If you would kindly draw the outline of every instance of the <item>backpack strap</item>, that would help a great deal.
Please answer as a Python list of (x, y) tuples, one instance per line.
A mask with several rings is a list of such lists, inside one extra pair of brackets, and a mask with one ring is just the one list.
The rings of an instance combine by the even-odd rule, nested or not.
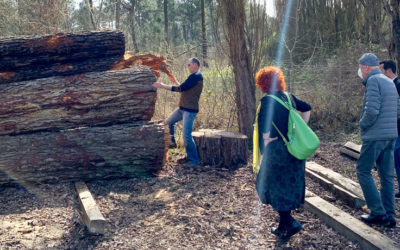
[[(278, 102), (283, 106), (290, 111), (292, 109), (293, 109), (289, 94), (286, 92), (283, 93), (286, 95), (288, 101), (286, 102), (285, 102), (281, 99), (274, 95), (270, 94), (266, 95), (272, 98)], [(272, 124), (285, 143), (286, 144), (290, 143), (289, 142), (278, 128), (274, 122), (272, 122)]]
[(278, 102), (282, 105), (289, 110), (293, 108), (291, 101), (291, 99), (288, 93), (287, 92), (283, 92), (286, 96), (288, 101), (286, 102), (283, 101), (283, 100), (272, 94), (270, 94), (266, 95), (272, 98), (276, 101)]

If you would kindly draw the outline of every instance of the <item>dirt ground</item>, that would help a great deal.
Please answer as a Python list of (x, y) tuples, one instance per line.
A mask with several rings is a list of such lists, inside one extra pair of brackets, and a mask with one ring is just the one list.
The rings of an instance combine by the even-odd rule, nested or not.
[[(255, 178), (250, 166), (244, 166), (234, 171), (205, 167), (192, 171), (183, 169), (180, 162), (183, 155), (177, 151), (171, 151), (166, 167), (155, 177), (120, 180), (87, 182), (88, 186), (108, 224), (104, 235), (91, 235), (80, 220), (78, 198), (72, 183), (62, 183), (55, 185), (44, 185), (33, 187), (14, 186), (0, 188), (0, 249), (189, 249), (360, 249), (357, 244), (348, 240), (323, 223), (314, 215), (303, 209), (296, 210), (293, 216), (302, 223), (304, 229), (287, 243), (280, 242), (270, 231), (270, 227), (277, 225), (277, 215), (270, 206), (262, 205), (258, 199), (254, 188)], [(322, 143), (320, 149), (312, 160), (316, 161), (325, 167), (329, 167), (355, 180), (355, 161), (339, 154), (340, 143)], [(327, 197), (338, 206), (358, 217), (363, 211), (354, 211), (339, 201), (334, 200), (331, 195), (307, 178), (307, 188), (323, 197)], [(376, 228), (389, 237), (399, 242), (399, 229)], [(399, 201), (395, 207), (399, 211)], [(397, 214), (396, 220), (399, 224), (400, 220)]]

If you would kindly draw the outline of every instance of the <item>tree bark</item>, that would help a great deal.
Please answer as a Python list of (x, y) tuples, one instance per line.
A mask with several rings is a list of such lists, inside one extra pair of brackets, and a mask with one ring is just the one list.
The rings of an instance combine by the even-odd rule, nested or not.
[(207, 42), (206, 31), (205, 14), (205, 0), (201, 0), (201, 18), (202, 36), (202, 47), (203, 65), (206, 67), (208, 67), (207, 58)]
[(31, 80), (56, 76), (68, 76), (90, 72), (99, 72), (108, 70), (122, 58), (121, 56), (110, 56), (112, 57), (96, 58), (88, 59), (75, 62), (58, 63), (47, 65), (38, 65), (35, 67), (20, 68), (16, 70), (12, 71), (4, 72), (0, 72), (0, 84), (22, 81), (26, 81)]
[(16, 136), (1, 136), (0, 149), (2, 153), (0, 157), (0, 169), (4, 172), (0, 177), (0, 185), (10, 183), (10, 178), (23, 185), (37, 183), (57, 183), (63, 181), (87, 181), (97, 179), (111, 179), (126, 178), (151, 174), (161, 169), (166, 151), (164, 126), (159, 123), (131, 123), (106, 127), (94, 127), (82, 128), (57, 132), (41, 132)]
[(192, 135), (196, 144), (199, 155), (200, 160), (202, 165), (209, 165), (233, 169), (237, 168), (240, 164), (246, 164), (248, 160), (248, 138), (244, 135), (237, 133), (219, 130), (203, 129), (198, 132), (193, 132)]
[(247, 49), (244, 31), (245, 15), (245, 5), (244, 0), (220, 0), (221, 3), (224, 10), (225, 19), (228, 30), (228, 36), (230, 51), (230, 57), (235, 77), (236, 95), (236, 103), (238, 110), (238, 117), (239, 131), (251, 139), (253, 131), (253, 123), (255, 116), (256, 109), (255, 106), (255, 85), (253, 73), (251, 67), (251, 63), (249, 59), (249, 54)]
[(148, 67), (135, 67), (128, 69), (84, 74), (67, 77), (55, 77), (39, 79), (32, 81), (19, 82), (6, 85), (0, 85), (0, 135), (25, 133), (46, 130), (57, 130), (82, 126), (95, 126), (142, 120), (150, 120), (154, 112), (156, 92), (152, 85), (156, 80), (152, 69)]
[(388, 49), (389, 51), (389, 56), (395, 60), (398, 66), (400, 65), (400, 18), (399, 1), (395, 1), (383, 0), (383, 5), (386, 12), (390, 15), (392, 19), (392, 23), (391, 42)]
[(94, 17), (94, 13), (93, 2), (92, 0), (87, 0), (87, 5), (89, 13), (89, 15), (91, 22), (93, 30), (97, 30), (96, 22)]
[(125, 42), (123, 33), (120, 31), (104, 31), (100, 32), (64, 33), (54, 35), (35, 37), (26, 37), (18, 38), (14, 37), (0, 38), (0, 73), (3, 72), (15, 71), (17, 69), (21, 69), (34, 68), (57, 63), (78, 63), (82, 60), (103, 58), (112, 57), (122, 57), (125, 52)]
[(115, 15), (116, 23), (116, 29), (118, 30), (120, 27), (120, 19), (121, 15), (120, 14), (121, 8), (120, 4), (121, 5), (120, 1), (122, 0), (114, 0), (116, 1), (115, 6), (115, 11), (116, 15), (115, 13), (116, 17)]
[(164, 8), (164, 29), (165, 37), (167, 45), (168, 47), (169, 45), (169, 36), (168, 25), (169, 27), (168, 22), (168, 0), (164, 0), (163, 6)]
[(135, 24), (135, 10), (136, 0), (130, 0), (130, 2), (132, 3), (128, 4), (122, 1), (121, 3), (124, 8), (128, 10), (128, 16), (131, 33), (131, 35), (133, 46), (135, 53), (138, 53), (139, 51), (136, 39)]

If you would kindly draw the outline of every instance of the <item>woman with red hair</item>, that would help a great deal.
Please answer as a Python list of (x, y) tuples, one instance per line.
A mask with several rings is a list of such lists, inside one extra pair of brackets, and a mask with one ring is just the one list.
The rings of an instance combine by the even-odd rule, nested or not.
[[(301, 224), (291, 216), (291, 211), (299, 207), (304, 203), (305, 193), (305, 160), (299, 160), (289, 153), (282, 138), (272, 124), (274, 124), (287, 139), (289, 111), (281, 104), (267, 95), (274, 95), (286, 102), (288, 101), (285, 92), (286, 86), (284, 76), (280, 69), (272, 66), (261, 68), (256, 75), (256, 85), (262, 92), (266, 94), (261, 100), (261, 106), (257, 118), (259, 139), (258, 144), (262, 158), (256, 182), (256, 189), (261, 202), (265, 204), (271, 204), (274, 210), (278, 212), (280, 217), (279, 226), (276, 228), (272, 228), (271, 232), (279, 237), (284, 241), (289, 240), (291, 236), (299, 232), (302, 228)], [(291, 101), (293, 107), (297, 109), (304, 120), (308, 122), (310, 114), (311, 106), (307, 103), (296, 98), (293, 94), (289, 94)]]

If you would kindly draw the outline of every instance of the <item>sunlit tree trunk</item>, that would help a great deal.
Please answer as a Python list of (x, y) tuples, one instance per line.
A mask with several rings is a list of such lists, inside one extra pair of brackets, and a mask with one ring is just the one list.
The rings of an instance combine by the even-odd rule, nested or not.
[(86, 1), (88, 8), (89, 14), (93, 30), (97, 30), (96, 24), (94, 16), (93, 2), (92, 0), (88, 0)]
[(202, 36), (202, 49), (203, 65), (206, 67), (208, 67), (207, 58), (207, 41), (206, 32), (205, 15), (205, 0), (201, 0), (201, 18)]
[(165, 38), (167, 45), (168, 47), (169, 45), (169, 39), (168, 22), (168, 0), (164, 0), (164, 26)]
[(115, 15), (116, 15), (115, 17), (116, 23), (115, 25), (116, 29), (119, 29), (120, 27), (119, 28), (120, 24), (120, 11), (121, 7), (120, 4), (121, 6), (120, 0), (116, 0)]
[(135, 8), (136, 0), (130, 0), (130, 4), (126, 3), (125, 1), (121, 1), (122, 6), (129, 11), (129, 15), (128, 15), (131, 33), (131, 35), (133, 46), (133, 48), (135, 52), (136, 53), (140, 52), (139, 51), (136, 39), (135, 26)]
[(249, 58), (249, 54), (246, 45), (246, 40), (244, 31), (245, 19), (245, 0), (220, 0), (220, 3), (223, 10), (228, 34), (227, 40), (228, 39), (230, 50), (230, 57), (235, 77), (236, 95), (236, 101), (238, 112), (238, 119), (239, 129), (241, 133), (245, 134), (248, 138), (252, 138), (253, 128), (253, 123), (255, 116), (256, 109), (255, 104), (255, 87), (254, 78), (251, 67), (251, 63)]
[(400, 12), (399, 8), (400, 4), (398, 0), (383, 0), (384, 7), (387, 13), (391, 15), (392, 21), (392, 37), (391, 41), (392, 41), (389, 47), (389, 55), (390, 57), (395, 59), (397, 63), (399, 66), (400, 54)]

